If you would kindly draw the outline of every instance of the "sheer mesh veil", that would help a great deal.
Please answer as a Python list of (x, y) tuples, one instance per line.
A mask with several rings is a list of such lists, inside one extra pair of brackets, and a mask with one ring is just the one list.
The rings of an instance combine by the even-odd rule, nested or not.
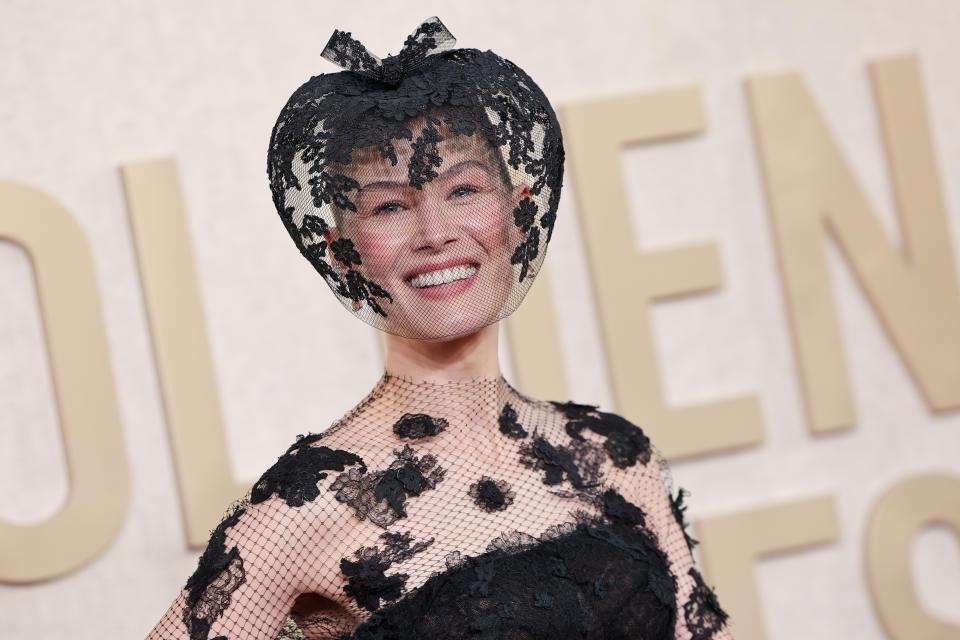
[(295, 243), (348, 310), (376, 328), (409, 338), (438, 338), (465, 333), (508, 316), (521, 302), (546, 254), (554, 225), (563, 172), (563, 145), (555, 113), (541, 90), (523, 70), (492, 52), (452, 48), (455, 39), (437, 18), (427, 20), (407, 39), (399, 54), (380, 60), (347, 33), (336, 31), (322, 54), (348, 70), (312, 77), (293, 94), (280, 114), (269, 145), (268, 169), (275, 206)]
[[(386, 371), (351, 410), (331, 425), (310, 425), (276, 460), (224, 514), (183, 589), (150, 635), (151, 640), (338, 639), (656, 639), (729, 640), (727, 616), (697, 567), (684, 520), (684, 491), (674, 492), (666, 464), (640, 426), (594, 405), (533, 399), (517, 390), (502, 376), (450, 382), (411, 379)], [(556, 116), (542, 92), (522, 69), (491, 52), (453, 48), (454, 37), (433, 17), (418, 27), (395, 57), (377, 58), (347, 33), (336, 31), (322, 54), (347, 70), (313, 77), (293, 94), (274, 127), (268, 158), (270, 185), (279, 214), (295, 244), (350, 312), (379, 329), (402, 337), (441, 340), (473, 332), (510, 314), (520, 303), (540, 268), (553, 230), (562, 177), (563, 147)]]

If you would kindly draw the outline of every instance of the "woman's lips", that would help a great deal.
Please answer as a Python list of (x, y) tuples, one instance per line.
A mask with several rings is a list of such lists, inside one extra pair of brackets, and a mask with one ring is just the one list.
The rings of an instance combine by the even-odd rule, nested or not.
[(406, 281), (416, 288), (422, 288), (428, 286), (435, 286), (444, 284), (448, 284), (453, 281), (467, 278), (474, 274), (477, 267), (471, 264), (461, 264), (456, 266), (419, 273), (415, 276), (406, 278)]
[(407, 285), (421, 296), (429, 300), (442, 300), (460, 295), (472, 286), (480, 267), (475, 263), (465, 262), (458, 260), (415, 270), (415, 274), (404, 279)]
[(468, 265), (478, 267), (480, 265), (471, 260), (463, 258), (452, 258), (438, 263), (423, 265), (413, 269), (404, 274), (403, 279), (408, 281), (418, 275), (435, 271), (439, 271), (445, 269), (462, 265)]

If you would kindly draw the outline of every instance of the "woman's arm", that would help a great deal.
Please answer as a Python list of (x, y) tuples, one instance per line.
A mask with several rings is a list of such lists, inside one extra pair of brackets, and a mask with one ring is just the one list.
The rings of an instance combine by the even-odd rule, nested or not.
[[(333, 583), (324, 574), (326, 548), (330, 539), (343, 535), (340, 527), (349, 525), (349, 510), (320, 487), (329, 474), (356, 465), (365, 470), (363, 460), (353, 453), (322, 446), (323, 433), (299, 437), (259, 479), (248, 494), (229, 508), (211, 536), (194, 572), (187, 581), (182, 592), (150, 634), (147, 640), (247, 640), (272, 640), (278, 636), (296, 599), (304, 592), (324, 598)], [(339, 631), (325, 632), (319, 626), (310, 637), (337, 636)], [(350, 622), (346, 620), (333, 626), (338, 628)]]
[(294, 600), (300, 592), (301, 582), (297, 572), (296, 550), (300, 545), (296, 539), (298, 511), (288, 507), (280, 500), (270, 500), (255, 505), (244, 499), (229, 508), (220, 523), (213, 531), (196, 569), (177, 598), (149, 635), (147, 640), (212, 640), (216, 638), (271, 640), (279, 634)]
[(692, 549), (696, 542), (686, 533), (682, 507), (683, 490), (675, 497), (670, 496), (669, 474), (664, 475), (666, 464), (656, 451), (639, 471), (640, 482), (634, 488), (635, 497), (647, 516), (647, 524), (656, 535), (661, 549), (665, 552), (671, 570), (677, 581), (677, 611), (675, 629), (676, 640), (733, 640), (728, 625), (728, 615), (722, 608), (712, 588), (706, 584), (692, 554)]

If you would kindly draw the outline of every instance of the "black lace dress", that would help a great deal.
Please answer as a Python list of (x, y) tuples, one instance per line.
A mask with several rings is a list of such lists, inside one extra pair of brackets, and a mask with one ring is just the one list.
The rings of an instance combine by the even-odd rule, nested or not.
[(691, 550), (695, 543), (684, 530), (682, 492), (673, 498), (661, 470), (662, 464), (642, 430), (619, 416), (581, 404), (538, 401), (518, 393), (503, 377), (451, 383), (416, 381), (385, 374), (363, 401), (324, 432), (300, 437), (226, 513), (178, 598), (150, 635), (151, 639), (339, 638), (366, 639), (416, 638), (597, 639), (730, 638), (724, 611), (696, 568)]

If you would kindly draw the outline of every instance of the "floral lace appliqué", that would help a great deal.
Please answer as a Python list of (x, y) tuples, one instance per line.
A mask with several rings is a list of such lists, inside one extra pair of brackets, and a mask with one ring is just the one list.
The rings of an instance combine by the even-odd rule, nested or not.
[(226, 529), (236, 525), (246, 508), (238, 505), (231, 514), (224, 518), (212, 532), (207, 547), (199, 559), (197, 569), (191, 576), (184, 587), (188, 592), (182, 618), (191, 640), (207, 640), (211, 625), (230, 605), (232, 594), (246, 581), (243, 563), (236, 546), (226, 551)]
[(499, 426), (499, 430), (503, 433), (513, 438), (524, 438), (528, 436), (528, 432), (522, 427), (518, 421), (518, 416), (516, 411), (509, 403), (505, 403), (498, 420)]
[(406, 413), (393, 425), (393, 432), (400, 437), (416, 440), (436, 435), (448, 428), (448, 421), (442, 418), (435, 418), (427, 414), (421, 413), (414, 414)]
[(299, 435), (297, 440), (262, 476), (252, 488), (250, 502), (254, 504), (261, 503), (276, 494), (290, 506), (297, 507), (316, 499), (319, 494), (318, 482), (328, 476), (327, 471), (343, 471), (347, 465), (358, 465), (361, 473), (367, 470), (362, 458), (345, 450), (334, 450), (326, 446), (314, 447), (310, 445), (321, 439), (324, 434), (312, 434), (308, 436)]
[(394, 450), (396, 458), (387, 469), (368, 473), (353, 469), (339, 475), (328, 489), (336, 492), (336, 499), (353, 507), (359, 519), (368, 518), (377, 525), (386, 528), (402, 517), (406, 517), (404, 506), (408, 496), (419, 496), (422, 492), (435, 487), (444, 477), (445, 470), (437, 464), (437, 458), (430, 453), (418, 458), (414, 449), (408, 444), (401, 450)]
[(688, 549), (692, 551), (699, 541), (693, 538), (687, 530), (687, 523), (685, 519), (685, 511), (687, 507), (683, 501), (685, 496), (690, 495), (687, 490), (680, 488), (677, 493), (676, 497), (670, 495), (671, 505), (671, 509), (675, 519), (678, 524), (683, 531), (685, 539)]
[(470, 486), (469, 493), (476, 505), (488, 512), (503, 511), (514, 502), (515, 494), (508, 483), (502, 480), (497, 480), (485, 475)]
[(603, 508), (604, 514), (613, 521), (622, 523), (631, 526), (645, 526), (645, 514), (641, 508), (628, 501), (619, 493), (613, 488), (607, 490), (602, 494)]
[[(576, 489), (587, 490), (593, 486), (599, 470), (595, 462), (595, 457), (589, 456), (591, 450), (587, 447), (571, 447), (554, 445), (542, 436), (536, 436), (531, 443), (524, 444), (520, 446), (521, 464), (527, 467), (544, 471), (543, 483), (549, 485), (558, 485), (566, 478)], [(578, 458), (591, 461), (591, 472), (586, 478), (578, 463)]]
[(687, 573), (695, 580), (696, 585), (683, 607), (685, 621), (689, 630), (691, 631), (693, 640), (709, 640), (721, 629), (728, 618), (728, 614), (722, 609), (714, 591), (706, 585), (700, 573), (696, 567), (691, 567)]
[(434, 538), (411, 545), (413, 538), (409, 533), (384, 532), (379, 537), (385, 541), (383, 550), (376, 546), (359, 548), (353, 555), (353, 561), (343, 557), (340, 564), (341, 570), (348, 578), (348, 582), (343, 588), (344, 592), (355, 599), (358, 605), (370, 611), (376, 611), (380, 606), (381, 600), (396, 600), (403, 592), (408, 575), (401, 573), (387, 576), (385, 572), (393, 563), (400, 563), (427, 548), (434, 542)]
[(583, 440), (582, 431), (588, 429), (606, 438), (603, 445), (614, 464), (620, 468), (624, 468), (635, 465), (638, 461), (642, 464), (646, 464), (650, 461), (651, 451), (649, 439), (641, 428), (616, 414), (599, 411), (595, 406), (569, 402), (565, 403), (551, 403), (568, 418), (565, 429), (570, 437), (576, 440)]

